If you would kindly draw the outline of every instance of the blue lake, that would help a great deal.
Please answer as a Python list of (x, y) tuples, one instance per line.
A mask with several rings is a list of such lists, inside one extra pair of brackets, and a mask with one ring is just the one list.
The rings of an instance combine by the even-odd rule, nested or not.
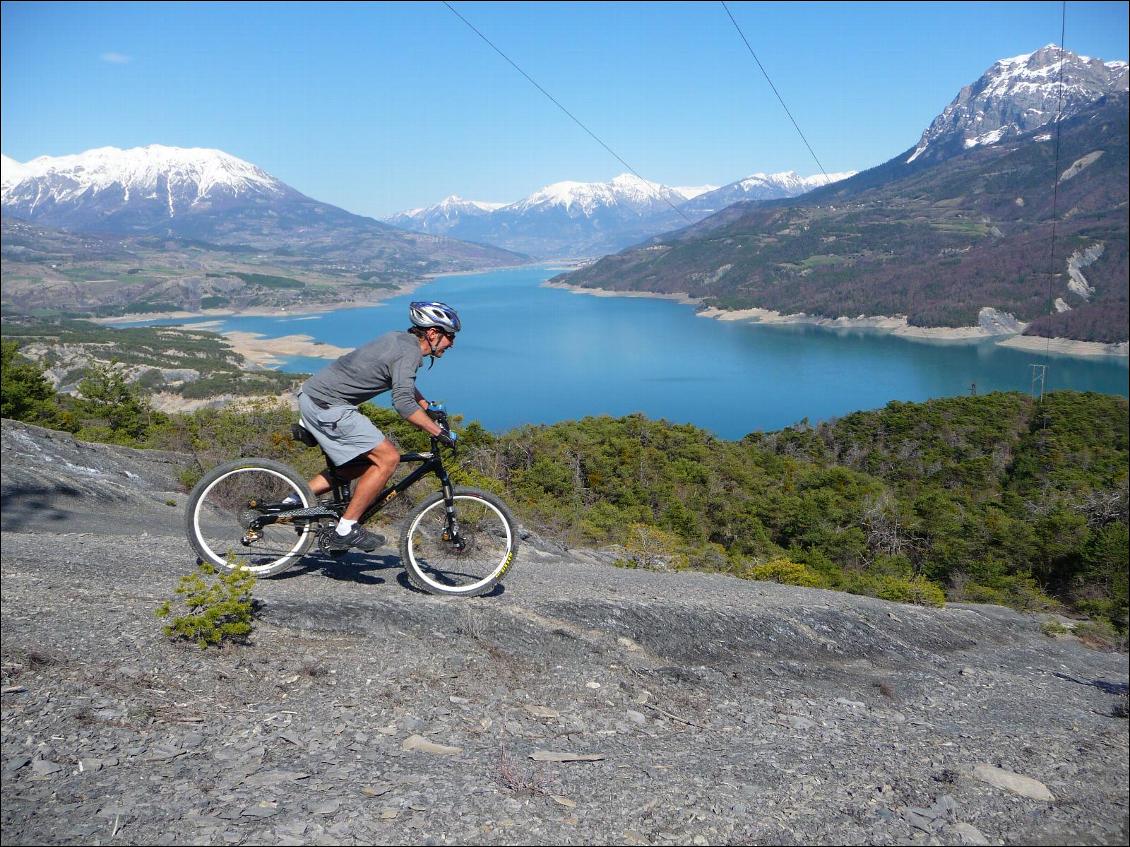
[[(1126, 358), (1085, 359), (1006, 349), (991, 344), (911, 341), (873, 330), (841, 330), (799, 325), (771, 326), (699, 318), (692, 307), (665, 300), (581, 295), (540, 286), (558, 270), (534, 267), (440, 278), (378, 306), (307, 315), (223, 318), (221, 331), (242, 330), (274, 337), (301, 333), (340, 347), (355, 347), (383, 333), (408, 327), (407, 304), (412, 300), (443, 300), (458, 309), (465, 327), (453, 349), (429, 371), (425, 363), (416, 377), (421, 393), (497, 433), (525, 423), (547, 423), (593, 415), (620, 416), (636, 412), (674, 422), (695, 424), (725, 438), (738, 438), (754, 430), (775, 430), (806, 418), (813, 423), (860, 410), (880, 407), (892, 400), (917, 401), (938, 397), (1002, 390), (1031, 391), (1033, 363), (1047, 365), (1046, 388), (1128, 395), (1128, 370)], [(329, 363), (321, 359), (291, 358), (283, 368), (314, 372)], [(145, 323), (193, 323), (181, 320)], [(375, 400), (387, 405), (388, 394)]]

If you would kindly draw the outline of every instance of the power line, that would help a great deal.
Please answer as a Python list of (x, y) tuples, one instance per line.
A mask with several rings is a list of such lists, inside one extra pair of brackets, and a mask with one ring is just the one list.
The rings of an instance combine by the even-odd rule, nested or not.
[[(455, 9), (451, 5), (447, 0), (443, 0), (445, 6), (487, 44), (513, 67), (591, 137), (633, 174), (642, 181), (650, 185), (650, 181), (645, 179), (626, 161), (582, 122), (489, 39), (477, 28)], [(659, 193), (660, 198), (685, 220), (689, 223), (693, 223), (692, 219), (661, 193)]]
[[(1063, 78), (1066, 62), (1064, 54), (1065, 34), (1066, 0), (1063, 0), (1061, 10), (1061, 32), (1059, 58), (1058, 83), (1059, 97), (1055, 122), (1056, 126), (1055, 161), (1053, 180), (1052, 224), (1047, 292), (1047, 302), (1052, 303), (1053, 284), (1055, 277), (1055, 246), (1057, 231), (1058, 216), (1057, 209), (1060, 172), (1061, 133), (1064, 92)], [(1050, 336), (1048, 336), (1045, 353), (1046, 358), (1050, 356)], [(1054, 308), (1054, 303), (1050, 308)]]
[(724, 0), (719, 0), (742, 40), (763, 74), (796, 130), (826, 179), (826, 184), (831, 184), (832, 181), (784, 101), (753, 49)]

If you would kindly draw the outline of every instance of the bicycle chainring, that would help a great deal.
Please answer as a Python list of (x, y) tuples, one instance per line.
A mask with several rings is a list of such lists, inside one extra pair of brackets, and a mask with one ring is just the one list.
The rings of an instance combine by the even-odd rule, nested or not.
[(256, 509), (252, 508), (243, 508), (238, 514), (238, 521), (241, 527), (245, 530), (250, 529), (252, 523), (256, 518), (261, 517), (262, 513)]
[(349, 550), (336, 549), (329, 547), (336, 531), (336, 527), (333, 524), (320, 527), (317, 531), (317, 541), (319, 550), (325, 555), (336, 559), (345, 555)]

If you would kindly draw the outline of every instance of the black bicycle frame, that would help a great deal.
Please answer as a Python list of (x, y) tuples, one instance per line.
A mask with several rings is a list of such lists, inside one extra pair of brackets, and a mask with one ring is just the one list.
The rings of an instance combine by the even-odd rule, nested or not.
[[(434, 473), (440, 481), (446, 504), (450, 507), (453, 496), (453, 489), (448, 475), (444, 467), (437, 445), (433, 444), (437, 449), (430, 453), (409, 453), (400, 455), (399, 460), (401, 464), (418, 462), (423, 463), (401, 480), (385, 488), (376, 498), (373, 503), (363, 514), (358, 523), (366, 523), (390, 502), (429, 473)], [(333, 497), (332, 506), (345, 508), (353, 493), (345, 488), (352, 480), (341, 480), (334, 472), (334, 468), (329, 468)]]
[[(458, 545), (459, 533), (454, 508), (453, 486), (443, 464), (438, 441), (432, 438), (432, 453), (412, 453), (400, 454), (399, 463), (421, 462), (421, 466), (396, 483), (385, 488), (361, 517), (357, 523), (364, 524), (389, 503), (429, 473), (435, 473), (441, 484), (445, 505), (450, 536)], [(351, 499), (352, 493), (350, 484), (352, 480), (339, 476), (338, 472), (348, 465), (334, 466), (327, 458), (327, 467), (324, 473), (330, 481), (332, 502), (305, 508), (285, 507), (280, 504), (262, 504), (267, 513), (257, 517), (250, 523), (249, 530), (254, 531), (271, 524), (286, 523), (311, 522), (326, 518), (339, 518)], [(357, 461), (369, 462), (364, 458)]]

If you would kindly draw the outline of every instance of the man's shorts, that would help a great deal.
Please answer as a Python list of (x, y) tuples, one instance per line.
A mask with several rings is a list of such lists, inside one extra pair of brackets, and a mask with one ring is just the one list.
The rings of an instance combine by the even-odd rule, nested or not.
[(385, 440), (385, 436), (368, 418), (352, 405), (333, 405), (323, 408), (305, 394), (299, 394), (299, 408), (303, 422), (335, 465), (339, 466), (366, 454)]

